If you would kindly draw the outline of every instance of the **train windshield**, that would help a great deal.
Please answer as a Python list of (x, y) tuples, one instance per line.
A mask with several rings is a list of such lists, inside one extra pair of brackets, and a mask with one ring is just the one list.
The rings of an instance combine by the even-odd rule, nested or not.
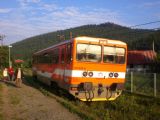
[(100, 62), (101, 60), (101, 48), (102, 50), (101, 46), (97, 45), (85, 44), (77, 44), (77, 53), (76, 57), (77, 61), (90, 62)]
[(106, 63), (111, 63), (124, 64), (125, 62), (125, 49), (124, 48), (120, 48), (114, 47), (105, 46), (104, 49), (103, 62)]

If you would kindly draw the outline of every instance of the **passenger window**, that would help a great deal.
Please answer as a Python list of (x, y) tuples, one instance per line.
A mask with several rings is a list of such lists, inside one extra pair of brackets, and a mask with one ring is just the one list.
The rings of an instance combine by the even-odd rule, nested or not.
[(66, 59), (67, 63), (70, 63), (72, 58), (72, 54), (71, 56), (72, 50), (72, 44), (68, 44), (67, 47), (67, 51), (66, 49), (67, 53)]
[(58, 48), (54, 50), (53, 53), (53, 63), (57, 64), (59, 61), (59, 49)]
[(61, 53), (61, 63), (63, 64), (65, 60), (65, 50), (66, 49), (62, 48)]

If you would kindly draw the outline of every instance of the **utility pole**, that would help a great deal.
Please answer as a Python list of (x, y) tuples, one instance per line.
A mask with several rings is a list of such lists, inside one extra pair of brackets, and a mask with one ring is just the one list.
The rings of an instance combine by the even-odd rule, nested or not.
[(72, 32), (70, 32), (70, 39), (72, 39)]
[(156, 78), (156, 73), (154, 73), (154, 97), (158, 96), (157, 95), (157, 91)]
[(154, 39), (152, 44), (153, 52), (155, 52)]
[(10, 48), (13, 46), (10, 45), (8, 46), (9, 50), (9, 62), (8, 60), (9, 64), (9, 67), (12, 66), (11, 57), (10, 53), (11, 55)]

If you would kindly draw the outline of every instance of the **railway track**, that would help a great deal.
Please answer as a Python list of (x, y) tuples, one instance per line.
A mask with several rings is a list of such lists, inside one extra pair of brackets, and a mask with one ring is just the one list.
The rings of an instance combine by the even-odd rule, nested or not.
[[(50, 87), (38, 81), (33, 80), (33, 78), (31, 76), (31, 71), (27, 73), (26, 79), (29, 83), (30, 84), (40, 90), (45, 95), (55, 99), (60, 103), (71, 111), (77, 114), (83, 119), (87, 119), (92, 120), (97, 119), (95, 120), (102, 119), (112, 119), (110, 120), (123, 119), (148, 119), (153, 118), (149, 115), (152, 115), (155, 120), (159, 120), (160, 116), (160, 112), (159, 110), (160, 104), (160, 100), (155, 98), (141, 95), (137, 94), (133, 94), (126, 91), (124, 91), (120, 97), (116, 100), (115, 101), (93, 102), (82, 102), (76, 99), (72, 96), (62, 89), (55, 87)], [(144, 115), (142, 117), (142, 111)]]

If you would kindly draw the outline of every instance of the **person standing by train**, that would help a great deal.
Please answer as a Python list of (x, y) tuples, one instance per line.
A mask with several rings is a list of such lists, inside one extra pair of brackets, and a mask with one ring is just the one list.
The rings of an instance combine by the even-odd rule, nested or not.
[(21, 87), (22, 82), (23, 72), (21, 68), (18, 68), (15, 73), (15, 77), (16, 77), (15, 83), (17, 87)]
[(3, 80), (6, 81), (8, 80), (8, 72), (7, 68), (4, 68), (3, 73)]
[(11, 82), (13, 80), (14, 74), (14, 70), (11, 65), (8, 69), (9, 79)]

